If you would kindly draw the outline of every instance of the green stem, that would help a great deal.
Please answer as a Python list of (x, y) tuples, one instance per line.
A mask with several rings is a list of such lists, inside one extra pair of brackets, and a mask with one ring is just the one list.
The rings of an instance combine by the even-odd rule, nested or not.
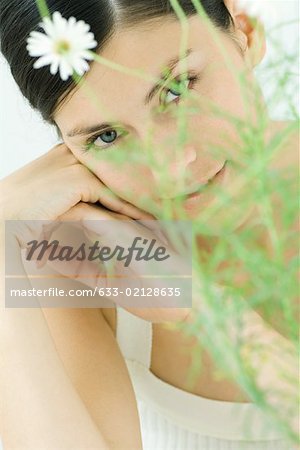
[(50, 14), (46, 0), (36, 0), (36, 4), (38, 8), (40, 14), (42, 18), (49, 17), (50, 17)]

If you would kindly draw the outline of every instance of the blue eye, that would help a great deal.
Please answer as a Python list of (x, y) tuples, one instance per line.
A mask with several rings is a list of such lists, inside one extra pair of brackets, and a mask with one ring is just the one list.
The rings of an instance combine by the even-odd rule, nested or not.
[(163, 90), (161, 95), (160, 102), (162, 104), (167, 105), (172, 102), (178, 100), (182, 94), (192, 87), (197, 80), (198, 80), (198, 76), (190, 76), (183, 80), (178, 79), (173, 80), (171, 84), (171, 87), (168, 88)]
[(100, 135), (93, 140), (95, 146), (97, 141), (99, 138), (103, 143), (107, 144), (111, 144), (112, 143), (117, 139), (118, 135), (116, 130), (108, 130), (104, 132), (100, 134), (98, 134)]
[(175, 85), (173, 89), (168, 89), (165, 94), (164, 101), (165, 103), (169, 103), (179, 98), (182, 93), (183, 89), (187, 89), (189, 85), (189, 80), (184, 80), (186, 81), (177, 82), (178, 89), (177, 87), (177, 90)]
[(120, 130), (120, 132), (115, 129), (108, 129), (108, 130), (93, 136), (89, 138), (87, 142), (86, 143), (86, 148), (87, 150), (100, 148), (104, 149), (113, 145), (118, 138), (123, 134)]

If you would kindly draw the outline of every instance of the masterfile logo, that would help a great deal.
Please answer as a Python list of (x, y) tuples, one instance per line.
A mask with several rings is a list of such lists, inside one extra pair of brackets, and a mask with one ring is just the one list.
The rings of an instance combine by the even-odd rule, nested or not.
[[(80, 222), (72, 222), (44, 221), (17, 221), (18, 232), (23, 228), (24, 241), (19, 256), (22, 260), (22, 265), (16, 263), (15, 253), (9, 251), (16, 225), (16, 221), (6, 221), (6, 307), (111, 307), (117, 304), (123, 307), (158, 308), (184, 308), (192, 306), (192, 222), (183, 220), (172, 221), (134, 220), (95, 220)], [(30, 230), (43, 230), (38, 237)]]

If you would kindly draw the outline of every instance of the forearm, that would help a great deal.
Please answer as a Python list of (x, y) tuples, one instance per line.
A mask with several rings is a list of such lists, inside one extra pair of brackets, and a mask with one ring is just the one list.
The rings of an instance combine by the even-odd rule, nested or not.
[[(295, 345), (279, 333), (267, 323), (263, 319), (259, 314), (245, 304), (245, 308), (240, 308), (238, 312), (234, 312), (233, 299), (228, 295), (221, 300), (223, 315), (214, 311), (209, 299), (203, 301), (204, 294), (199, 285), (198, 286), (203, 298), (195, 298), (193, 310), (184, 322), (194, 324), (197, 316), (202, 315), (202, 323), (211, 322), (213, 315), (218, 315), (218, 319), (215, 323), (215, 336), (214, 345), (218, 345), (218, 342), (222, 342), (224, 346), (221, 350), (228, 348), (230, 353), (234, 352), (239, 353), (244, 374), (251, 377), (257, 390), (262, 393), (266, 402), (293, 430), (298, 436), (299, 432), (298, 390), (299, 362), (297, 349)], [(225, 350), (224, 357), (226, 368), (236, 381), (240, 380), (238, 371), (241, 369), (236, 365), (238, 358), (227, 357)], [(219, 295), (217, 289), (215, 295)]]
[[(2, 260), (1, 269), (1, 281), (0, 340), (0, 433), (5, 449), (51, 450), (56, 449), (70, 450), (89, 449), (108, 449), (101, 433), (94, 423), (75, 389), (67, 376), (63, 365), (57, 353), (41, 309), (16, 309), (4, 308), (4, 266)], [(10, 251), (18, 251), (16, 247), (11, 242)]]
[[(268, 404), (281, 413), (284, 418), (290, 417), (295, 433), (299, 433), (297, 413), (298, 383), (299, 371), (297, 350), (294, 345), (263, 320), (261, 316), (253, 310), (249, 309), (243, 314), (243, 323), (241, 331), (234, 323), (228, 324), (228, 330), (229, 336), (233, 343), (237, 342), (238, 335), (241, 343), (240, 352), (245, 367), (249, 367), (255, 378), (255, 383), (258, 389), (265, 394), (265, 398)], [(296, 408), (293, 412), (289, 410), (293, 404)]]

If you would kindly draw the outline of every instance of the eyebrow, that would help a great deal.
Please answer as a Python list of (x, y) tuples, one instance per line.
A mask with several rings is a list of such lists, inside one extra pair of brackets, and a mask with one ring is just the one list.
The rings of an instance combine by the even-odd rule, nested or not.
[[(149, 90), (145, 97), (144, 102), (145, 106), (149, 104), (163, 83), (170, 75), (179, 62), (185, 59), (192, 52), (192, 48), (188, 48), (180, 57), (177, 56), (169, 60), (164, 67), (164, 71), (159, 76), (158, 82)], [(108, 129), (112, 127), (112, 123), (104, 123), (100, 124), (97, 124), (85, 127), (77, 126), (67, 133), (67, 137), (73, 137), (81, 135), (88, 135), (96, 132), (100, 132)]]

